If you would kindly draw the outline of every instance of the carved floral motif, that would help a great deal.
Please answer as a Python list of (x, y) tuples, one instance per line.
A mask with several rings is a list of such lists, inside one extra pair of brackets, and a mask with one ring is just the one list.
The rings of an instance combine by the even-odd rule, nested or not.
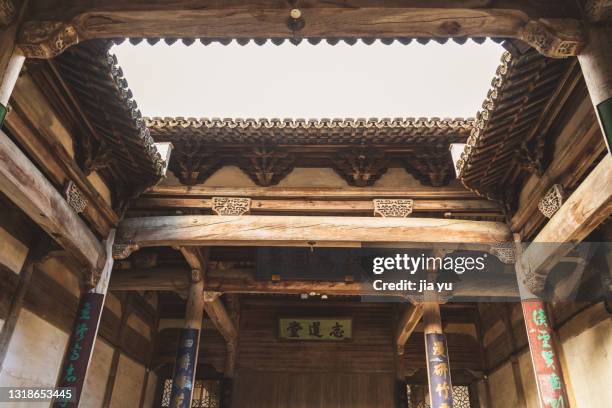
[(411, 199), (373, 199), (374, 209), (374, 216), (378, 215), (382, 217), (396, 217), (405, 218), (409, 216), (413, 211), (413, 207), (414, 201)]
[(213, 201), (212, 209), (215, 214), (220, 215), (244, 215), (250, 211), (251, 203), (251, 198), (223, 197), (213, 197), (212, 201)]
[(514, 264), (516, 261), (516, 254), (514, 244), (509, 242), (505, 242), (492, 245), (489, 251), (490, 254), (498, 258), (499, 261), (505, 264)]
[(4, 26), (8, 25), (13, 22), (16, 15), (16, 10), (13, 4), (12, 0), (0, 0), (0, 26)]
[(563, 203), (564, 197), (563, 187), (559, 184), (554, 184), (551, 188), (538, 203), (538, 208), (545, 217), (550, 218), (559, 210)]
[(73, 25), (58, 21), (33, 21), (24, 23), (21, 35), (19, 39), (19, 47), (27, 58), (41, 58), (45, 59), (52, 58), (62, 53), (69, 47), (78, 43), (79, 40), (77, 30)]
[(82, 213), (89, 203), (73, 181), (69, 181), (66, 187), (65, 192), (65, 197), (67, 202), (73, 210), (77, 213)]

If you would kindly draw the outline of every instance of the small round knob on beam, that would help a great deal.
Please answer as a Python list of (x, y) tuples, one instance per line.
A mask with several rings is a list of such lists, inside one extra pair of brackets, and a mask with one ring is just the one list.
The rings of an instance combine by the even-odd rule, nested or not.
[(289, 16), (287, 20), (287, 26), (291, 31), (295, 32), (299, 31), (305, 27), (305, 21), (303, 17), (302, 13), (300, 9), (295, 8), (290, 10)]

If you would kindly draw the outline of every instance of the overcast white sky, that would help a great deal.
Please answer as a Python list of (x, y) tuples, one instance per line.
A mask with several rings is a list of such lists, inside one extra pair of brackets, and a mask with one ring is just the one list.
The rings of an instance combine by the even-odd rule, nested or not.
[(490, 41), (480, 45), (469, 41), (462, 46), (450, 41), (443, 45), (431, 42), (425, 46), (417, 43), (385, 45), (377, 42), (369, 46), (359, 42), (352, 46), (342, 43), (332, 46), (323, 42), (315, 46), (302, 42), (298, 47), (287, 42), (280, 46), (267, 43), (261, 47), (252, 43), (242, 47), (234, 42), (228, 46), (217, 44), (206, 46), (196, 43), (189, 48), (178, 42), (171, 46), (161, 43), (151, 46), (144, 42), (135, 47), (127, 42), (113, 48), (143, 116), (167, 116), (241, 118), (297, 118), (474, 117), (486, 96), (503, 51), (501, 46)]

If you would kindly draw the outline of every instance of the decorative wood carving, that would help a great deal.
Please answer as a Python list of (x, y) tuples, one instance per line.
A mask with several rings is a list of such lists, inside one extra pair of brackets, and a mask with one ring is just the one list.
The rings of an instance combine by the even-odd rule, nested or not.
[(564, 193), (562, 185), (558, 184), (554, 184), (549, 190), (542, 199), (538, 202), (538, 209), (545, 217), (550, 218), (560, 209), (563, 203), (564, 199)]
[(523, 29), (521, 35), (521, 39), (536, 49), (537, 51), (546, 56), (556, 58), (563, 58), (577, 55), (583, 42), (582, 34), (577, 21), (561, 19), (549, 19), (528, 22)]
[(452, 162), (447, 145), (438, 149), (427, 149), (409, 158), (404, 160), (405, 169), (424, 185), (438, 187), (447, 185), (455, 176)]
[(116, 260), (120, 260), (128, 258), (132, 253), (140, 249), (138, 244), (131, 241), (122, 243), (120, 242), (113, 244), (113, 258)]
[(584, 5), (584, 12), (587, 18), (591, 21), (603, 21), (612, 19), (612, 1), (608, 0), (587, 0)]
[(388, 165), (388, 160), (382, 151), (362, 145), (360, 147), (349, 149), (339, 153), (334, 157), (333, 162), (334, 169), (349, 185), (360, 187), (371, 186), (387, 171)]
[(514, 264), (516, 261), (516, 256), (514, 244), (510, 242), (500, 242), (502, 243), (497, 243), (491, 246), (489, 250), (490, 254), (495, 256), (501, 262), (505, 264)]
[(16, 15), (16, 10), (12, 0), (0, 0), (0, 26), (6, 26), (12, 23)]
[(544, 153), (545, 138), (540, 136), (532, 144), (522, 143), (518, 153), (518, 161), (521, 168), (534, 175), (541, 177), (544, 172), (544, 167), (542, 162)]
[(266, 187), (278, 184), (293, 168), (293, 164), (295, 160), (293, 156), (277, 148), (267, 147), (257, 147), (249, 151), (245, 152), (239, 161), (238, 166), (258, 185)]
[(65, 197), (67, 202), (73, 210), (77, 213), (82, 213), (88, 205), (87, 201), (83, 194), (71, 179), (67, 184), (65, 191)]
[(183, 184), (192, 186), (203, 182), (222, 166), (222, 161), (214, 150), (208, 149), (203, 145), (193, 142), (186, 141), (182, 149), (175, 149), (169, 163), (169, 169), (179, 180)]
[(242, 215), (246, 214), (250, 211), (251, 203), (251, 198), (225, 197), (213, 197), (212, 202), (212, 209), (215, 214), (220, 215)]
[(19, 47), (27, 58), (41, 58), (45, 59), (52, 58), (62, 53), (69, 47), (78, 43), (78, 34), (75, 26), (59, 21), (32, 21), (24, 23), (19, 39)]
[(407, 217), (412, 213), (414, 201), (411, 199), (373, 199), (374, 209), (374, 216), (379, 215), (383, 217), (398, 217), (403, 218)]

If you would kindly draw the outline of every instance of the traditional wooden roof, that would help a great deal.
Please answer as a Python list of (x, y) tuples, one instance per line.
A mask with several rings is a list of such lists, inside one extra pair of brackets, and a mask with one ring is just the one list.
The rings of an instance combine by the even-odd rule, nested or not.
[(56, 91), (52, 99), (63, 115), (69, 128), (75, 131), (75, 143), (77, 154), (77, 160), (86, 174), (97, 171), (113, 186), (113, 192), (122, 201), (156, 183), (161, 178), (165, 164), (154, 145), (154, 141), (144, 122), (116, 60), (108, 51), (112, 43), (107, 41), (90, 41), (71, 48), (60, 56), (47, 63), (43, 63), (32, 70), (35, 78), (46, 93)]
[(474, 123), (473, 119), (348, 119), (298, 120), (284, 119), (219, 119), (151, 118), (146, 123), (156, 141), (173, 142), (174, 148), (169, 167), (182, 183), (190, 185), (201, 183), (222, 165), (237, 165), (259, 185), (267, 186), (276, 184), (295, 167), (331, 167), (352, 186), (370, 186), (392, 166), (403, 167), (424, 184), (437, 186), (447, 184), (453, 177), (452, 161), (448, 149), (450, 143), (465, 142)]
[(575, 62), (570, 60), (551, 59), (542, 56), (531, 48), (521, 53), (517, 49), (513, 54), (505, 53), (486, 99), (477, 115), (476, 122), (457, 167), (462, 182), (468, 188), (490, 198), (509, 203), (513, 188), (526, 173), (543, 174), (545, 137), (551, 121), (546, 121), (546, 114), (556, 102), (556, 97), (570, 75)]

